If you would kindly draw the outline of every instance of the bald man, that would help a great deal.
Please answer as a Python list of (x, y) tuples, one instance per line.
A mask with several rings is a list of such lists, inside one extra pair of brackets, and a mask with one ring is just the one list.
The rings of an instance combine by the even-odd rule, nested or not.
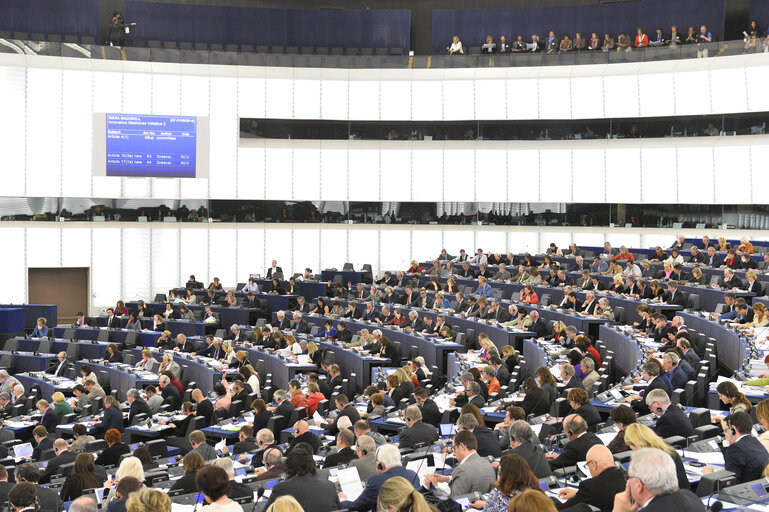
[(554, 503), (559, 510), (566, 509), (578, 504), (584, 503), (597, 507), (603, 512), (612, 512), (615, 494), (625, 491), (626, 482), (622, 473), (614, 464), (614, 459), (610, 450), (602, 445), (595, 445), (589, 449), (586, 455), (586, 464), (592, 478), (580, 482), (578, 489), (570, 488), (561, 489), (558, 498), (568, 500), (563, 503), (554, 499)]
[(603, 442), (595, 434), (587, 431), (588, 426), (585, 420), (581, 416), (574, 414), (565, 417), (563, 421), (563, 429), (566, 434), (569, 441), (565, 446), (563, 452), (559, 455), (552, 452), (547, 452), (546, 457), (550, 463), (551, 469), (566, 467), (575, 465), (581, 461), (585, 461), (588, 450), (595, 445), (603, 445)]
[(58, 353), (57, 358), (57, 362), (45, 370), (45, 373), (60, 377), (64, 376), (64, 372), (68, 369), (69, 365), (67, 358), (67, 353), (62, 351)]

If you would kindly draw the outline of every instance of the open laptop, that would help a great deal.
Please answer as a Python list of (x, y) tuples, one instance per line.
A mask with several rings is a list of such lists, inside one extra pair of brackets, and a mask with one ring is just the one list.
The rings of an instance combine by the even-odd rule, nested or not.
[(31, 457), (33, 453), (33, 448), (31, 443), (22, 443), (14, 446), (14, 454), (15, 458), (19, 459), (27, 457)]
[(455, 435), (457, 433), (455, 424), (450, 423), (448, 424), (440, 424), (440, 434), (442, 437), (446, 437)]

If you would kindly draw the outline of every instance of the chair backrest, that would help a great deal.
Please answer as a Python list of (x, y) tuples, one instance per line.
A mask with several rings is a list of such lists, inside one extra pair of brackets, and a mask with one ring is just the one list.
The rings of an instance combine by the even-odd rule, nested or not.
[(104, 342), (109, 342), (110, 340), (110, 334), (109, 330), (100, 330), (97, 335), (97, 341)]
[(147, 420), (148, 419), (148, 415), (144, 413), (140, 413), (133, 416), (131, 420), (131, 425), (135, 425)]
[(344, 271), (354, 271), (354, 267), (352, 263), (348, 262), (346, 263), (344, 263), (343, 268)]
[(242, 400), (235, 400), (231, 402), (228, 414), (230, 418), (236, 418), (243, 412), (244, 404)]
[(206, 417), (202, 416), (196, 416), (190, 421), (187, 432), (185, 433), (185, 437), (188, 436), (192, 432), (196, 430), (201, 430), (207, 427), (207, 422)]
[(721, 277), (717, 274), (713, 275), (712, 275), (710, 279), (710, 285), (717, 285)]
[(283, 429), (287, 428), (288, 418), (281, 415), (275, 415), (269, 418), (266, 428), (272, 431), (276, 439), (280, 439), (280, 434)]
[(39, 346), (37, 351), (40, 353), (51, 353), (51, 350), (52, 344), (51, 340), (50, 340), (45, 339), (40, 341)]
[(20, 342), (16, 339), (7, 339), (3, 348), (3, 350), (6, 351), (10, 352), (14, 351), (18, 351), (19, 343)]
[(108, 447), (107, 442), (103, 439), (100, 439), (88, 442), (87, 442), (85, 446), (85, 451), (93, 453), (94, 452), (106, 449)]
[(625, 324), (626, 314), (625, 308), (622, 306), (618, 306), (614, 308), (615, 320), (615, 322), (619, 324)]
[(138, 344), (138, 338), (139, 334), (135, 331), (127, 332), (124, 342), (124, 346), (129, 349), (135, 348)]
[(549, 294), (543, 294), (540, 300), (541, 305), (543, 306), (547, 306), (550, 304), (551, 300), (551, 295)]
[(122, 357), (123, 363), (130, 365), (134, 365), (136, 361), (136, 356), (132, 353), (127, 350), (122, 353)]
[(66, 340), (74, 340), (75, 338), (75, 330), (71, 328), (66, 328), (63, 333), (62, 338)]
[(307, 417), (307, 412), (305, 407), (298, 407), (293, 410), (291, 415), (288, 421), (288, 425), (292, 425), (298, 421)]
[(155, 303), (164, 303), (167, 301), (167, 297), (166, 294), (165, 294), (160, 293), (155, 295), (154, 300)]
[(80, 349), (79, 345), (71, 343), (67, 346), (66, 352), (69, 360), (73, 361), (79, 359), (79, 355)]
[(418, 357), (419, 353), (419, 347), (415, 345), (412, 345), (409, 349), (409, 355), (408, 357), (410, 361)]
[(168, 451), (167, 444), (165, 439), (157, 439), (145, 443), (145, 446), (153, 457), (154, 458), (162, 458), (168, 456)]
[(686, 308), (696, 311), (700, 311), (700, 295), (695, 293), (690, 293), (687, 299)]

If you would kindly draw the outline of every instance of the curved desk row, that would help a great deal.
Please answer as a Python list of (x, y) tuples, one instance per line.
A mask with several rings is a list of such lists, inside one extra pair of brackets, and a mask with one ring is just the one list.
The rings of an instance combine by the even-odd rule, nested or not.
[[(140, 332), (136, 331), (131, 331), (124, 329), (109, 329), (109, 342), (121, 345), (125, 342), (126, 337), (129, 333), (134, 332), (138, 334), (141, 345), (148, 347), (154, 346), (157, 338), (161, 333), (153, 331)], [(85, 327), (74, 328), (66, 326), (58, 326), (54, 328), (54, 334), (55, 338), (64, 338), (64, 331), (67, 329), (74, 329), (75, 340), (85, 340), (96, 341), (99, 335), (104, 329)]]
[(86, 364), (90, 367), (93, 372), (103, 372), (108, 374), (111, 389), (117, 390), (117, 397), (120, 402), (126, 400), (126, 393), (129, 389), (134, 388), (141, 390), (148, 385), (153, 385), (157, 386), (158, 382), (157, 376), (154, 378), (144, 378), (113, 366), (98, 364), (88, 361), (75, 361), (76, 375), (80, 375), (80, 367)]
[[(58, 339), (51, 340), (49, 353), (55, 355), (62, 351), (66, 352), (70, 346), (75, 345), (78, 347), (78, 358), (85, 359), (98, 359), (102, 358), (106, 347), (112, 343), (108, 342), (73, 342), (68, 340)], [(16, 339), (19, 351), (35, 352), (39, 350), (41, 339)]]
[(359, 352), (337, 345), (327, 342), (316, 342), (320, 348), (334, 353), (336, 363), (340, 365), (344, 370), (343, 374), (348, 376), (355, 372), (356, 377), (355, 381), (356, 389), (361, 391), (371, 383), (371, 368), (384, 365), (390, 359), (384, 359), (372, 356), (363, 356)]
[(745, 340), (742, 339), (739, 334), (728, 327), (715, 321), (694, 314), (682, 313), (685, 325), (706, 336), (715, 339), (716, 343), (716, 353), (718, 364), (724, 367), (730, 374), (740, 368), (748, 353), (748, 346)]
[[(224, 307), (215, 305), (211, 306), (212, 312), (219, 314), (221, 328), (227, 329), (231, 324), (248, 325), (251, 313), (257, 310), (241, 307)], [(162, 314), (166, 308), (165, 303), (151, 302), (145, 302), (145, 306), (150, 309), (153, 314)], [(205, 306), (198, 304), (189, 304), (188, 307), (192, 312), (205, 312)], [(137, 302), (127, 302), (126, 307), (131, 311), (136, 311), (137, 307)], [(178, 311), (180, 304), (173, 304), (174, 310)], [(151, 323), (151, 316), (149, 320)]]
[(616, 368), (626, 375), (631, 373), (642, 363), (642, 353), (640, 348), (635, 341), (622, 332), (606, 326), (599, 327), (599, 339), (606, 345), (607, 349), (614, 352), (614, 363)]

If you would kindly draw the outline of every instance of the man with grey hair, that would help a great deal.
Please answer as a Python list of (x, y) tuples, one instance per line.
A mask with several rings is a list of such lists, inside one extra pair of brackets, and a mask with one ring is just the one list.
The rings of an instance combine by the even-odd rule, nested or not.
[(468, 413), (459, 415), (456, 425), (456, 432), (467, 431), (472, 432), (477, 442), (477, 452), (482, 457), (492, 456), (497, 459), (501, 454), (501, 447), (496, 433), (491, 429), (484, 425), (480, 425), (475, 415)]
[(256, 481), (275, 479), (284, 473), (284, 468), (282, 452), (276, 446), (271, 446), (264, 450), (260, 458), (263, 467), (258, 468)]
[(235, 476), (235, 472), (233, 460), (227, 456), (219, 459), (214, 462), (214, 466), (222, 468), (229, 477), (231, 489), (228, 497), (234, 500), (240, 498), (244, 498), (249, 496), (253, 496), (253, 490), (248, 485), (240, 483), (234, 480)]
[(275, 415), (281, 415), (285, 418), (290, 418), (292, 413), (294, 409), (293, 403), (289, 400), (287, 400), (287, 393), (284, 389), (280, 389), (275, 391), (273, 395), (273, 399), (278, 406), (275, 411)]
[[(13, 386), (12, 391), (12, 395), (11, 399), (14, 405), (19, 404), (25, 403), (26, 400), (25, 389), (23, 385), (17, 381)], [(87, 382), (92, 383), (92, 380)]]
[(310, 325), (302, 318), (303, 314), (299, 311), (295, 311), (293, 314), (293, 324), (290, 331), (302, 334), (309, 334), (310, 330)]
[[(0, 410), (9, 416), (11, 416), (13, 405), (11, 401), (10, 393), (6, 392), (2, 392), (0, 395)], [(15, 438), (12, 434), (12, 437), (8, 439), (4, 439), (0, 440), (1, 442)], [(2, 435), (3, 430), (0, 430), (0, 435)]]
[(57, 358), (58, 362), (45, 370), (45, 374), (51, 374), (57, 377), (61, 377), (67, 369), (69, 365), (67, 358), (67, 353), (63, 351), (58, 353)]
[(594, 383), (595, 383), (599, 380), (600, 376), (595, 370), (595, 361), (590, 357), (584, 357), (580, 363), (582, 371), (585, 376), (582, 380), (585, 389), (589, 392), (592, 388)]
[(72, 501), (69, 507), (69, 512), (97, 512), (97, 504), (96, 500), (90, 497), (82, 496)]
[(662, 357), (662, 364), (665, 371), (671, 382), (673, 390), (680, 389), (685, 389), (688, 379), (686, 374), (684, 371), (679, 365), (680, 358), (676, 352), (665, 352)]
[(423, 422), (421, 410), (416, 405), (411, 405), (406, 408), (404, 412), (404, 417), (407, 428), (399, 433), (399, 447), (403, 449), (413, 448), (419, 445), (429, 445), (438, 440), (438, 434), (436, 428), (433, 426)]
[(276, 329), (283, 330), (291, 330), (291, 321), (285, 317), (285, 312), (281, 310), (277, 312), (277, 315)]
[(508, 281), (512, 278), (510, 272), (506, 270), (506, 266), (505, 263), (499, 263), (498, 270), (496, 274), (491, 278), (494, 280), (504, 281)]
[(666, 391), (659, 389), (654, 389), (646, 394), (645, 401), (652, 413), (659, 418), (654, 429), (660, 437), (665, 438), (676, 435), (687, 437), (695, 435), (694, 429), (692, 424), (688, 417), (678, 405), (671, 405), (671, 401)]
[(18, 380), (14, 377), (10, 376), (6, 370), (0, 370), (0, 392), (5, 392), (10, 393), (10, 389), (13, 384), (18, 383)]
[(140, 395), (139, 390), (132, 388), (126, 392), (126, 398), (130, 406), (128, 421), (129, 419), (129, 425), (132, 425), (135, 417), (140, 414), (145, 414), (150, 417), (150, 409), (147, 403)]
[(419, 316), (416, 310), (411, 310), (408, 314), (408, 322), (404, 326), (404, 330), (407, 332), (417, 332), (421, 331), (425, 327), (423, 322), (419, 319)]
[[(666, 383), (660, 377), (660, 370), (658, 364), (652, 361), (648, 361), (641, 366), (641, 375), (647, 384), (645, 391), (640, 396), (636, 395), (630, 396), (625, 399), (639, 415), (649, 414), (650, 411), (644, 399), (645, 395), (656, 389), (662, 389), (667, 392), (668, 388)], [(623, 389), (632, 389), (632, 386), (623, 386)]]
[(368, 481), (369, 478), (377, 474), (376, 470), (375, 453), (377, 447), (375, 442), (369, 435), (363, 435), (358, 437), (355, 446), (355, 451), (358, 459), (350, 462), (349, 466), (357, 468), (361, 481)]
[(575, 376), (575, 368), (571, 364), (567, 363), (561, 366), (561, 377), (564, 384), (564, 389), (567, 390), (573, 388), (585, 389), (584, 384), (580, 378)]
[(523, 420), (517, 420), (509, 427), (510, 445), (510, 451), (506, 452), (518, 455), (525, 459), (538, 479), (546, 478), (553, 473), (548, 463), (543, 449), (538, 442), (535, 442), (536, 439), (529, 423)]
[(698, 497), (688, 489), (679, 489), (675, 465), (672, 458), (666, 453), (656, 448), (642, 448), (632, 454), (625, 491), (615, 495), (613, 512), (633, 512), (641, 508), (646, 512), (668, 512), (673, 510), (683, 512), (697, 512), (706, 510)]

